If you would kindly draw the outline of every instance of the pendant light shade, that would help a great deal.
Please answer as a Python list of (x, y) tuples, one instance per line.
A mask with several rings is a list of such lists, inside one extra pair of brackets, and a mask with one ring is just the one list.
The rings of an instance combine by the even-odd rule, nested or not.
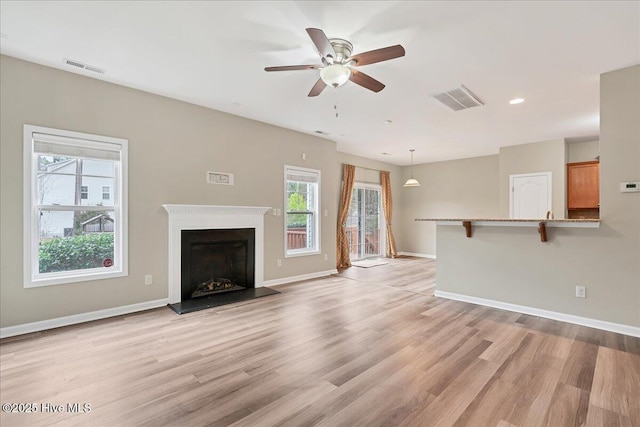
[(406, 187), (416, 187), (421, 185), (418, 180), (414, 178), (413, 171), (413, 154), (415, 150), (416, 149), (410, 149), (411, 155), (411, 161), (412, 173), (411, 178), (408, 179), (403, 186)]

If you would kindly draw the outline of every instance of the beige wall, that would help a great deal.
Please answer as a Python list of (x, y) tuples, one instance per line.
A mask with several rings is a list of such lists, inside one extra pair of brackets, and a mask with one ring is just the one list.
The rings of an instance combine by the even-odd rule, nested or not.
[(567, 144), (568, 150), (568, 154), (567, 163), (582, 162), (596, 160), (596, 158), (599, 154), (599, 140), (592, 141), (569, 143)]
[[(284, 207), (283, 168), (285, 164), (321, 169), (322, 175), (321, 210), (328, 213), (321, 219), (322, 255), (284, 259), (283, 216), (265, 215), (265, 281), (335, 269), (335, 234), (337, 206), (341, 181), (341, 163), (348, 163), (363, 167), (390, 171), (394, 197), (399, 194), (401, 167), (337, 152), (334, 142), (155, 95), (44, 67), (0, 55), (1, 77), (1, 199), (0, 224), (2, 236), (0, 286), (1, 306), (0, 325), (4, 327), (165, 298), (167, 294), (167, 216), (161, 205), (165, 203), (186, 204), (243, 205)], [(129, 276), (125, 278), (29, 289), (22, 287), (22, 127), (25, 123), (129, 139)], [(207, 170), (235, 173), (235, 186), (206, 185), (204, 178)], [(379, 183), (379, 174), (365, 169), (357, 169), (357, 180)], [(144, 274), (153, 274), (154, 285), (143, 286)], [(282, 259), (282, 267), (275, 266), (278, 259)], [(306, 161), (300, 158), (306, 152)]]
[[(321, 221), (322, 253), (327, 254), (328, 262), (320, 255), (284, 259), (283, 216), (265, 215), (265, 281), (335, 269), (335, 228), (340, 169), (334, 142), (174, 100), (0, 55), (1, 127), (0, 140), (1, 208), (0, 212), (1, 252), (0, 293), (0, 325), (4, 327), (165, 298), (167, 294), (167, 215), (161, 205), (165, 203), (185, 204), (241, 205), (284, 207), (283, 164), (320, 169), (322, 174), (321, 209), (329, 212)], [(24, 289), (22, 280), (23, 216), (22, 153), (24, 124), (30, 124), (129, 139), (129, 276), (124, 278)], [(235, 186), (205, 184), (205, 174), (208, 170), (235, 173)], [(144, 274), (153, 274), (153, 285), (144, 286)], [(276, 259), (282, 259), (282, 267), (276, 267)], [(307, 161), (300, 160), (304, 151)]]
[(401, 251), (425, 255), (436, 255), (436, 237), (435, 222), (415, 222), (415, 218), (495, 217), (499, 215), (499, 202), (498, 183), (499, 159), (498, 155), (478, 157), (417, 165), (403, 168), (402, 185), (410, 176), (412, 171), (420, 183), (420, 187), (401, 187), (401, 211), (403, 227), (399, 235), (403, 243)]
[[(337, 160), (341, 167), (342, 164), (351, 164), (356, 166), (355, 177), (356, 182), (363, 182), (367, 183), (380, 184), (380, 175), (379, 171), (385, 170), (390, 172), (392, 187), (394, 193), (398, 194), (401, 187), (401, 181), (402, 167), (395, 165), (341, 152), (337, 152)], [(341, 177), (340, 182), (341, 185)]]
[(509, 176), (513, 174), (520, 174), (552, 171), (552, 208), (555, 218), (565, 218), (566, 202), (566, 147), (564, 139), (501, 147), (500, 150), (500, 178), (499, 182), (500, 204), (500, 217), (509, 218), (509, 199), (510, 195), (509, 182)]
[[(640, 328), (640, 193), (620, 193), (619, 182), (640, 179), (640, 71), (640, 65), (606, 73), (601, 76), (600, 142), (601, 164), (601, 227), (597, 229), (549, 228), (550, 241), (542, 244), (535, 228), (503, 227), (475, 227), (473, 238), (467, 239), (458, 227), (438, 226), (438, 261), (437, 282), (438, 290), (532, 307), (632, 326)], [(574, 297), (576, 285), (587, 286), (587, 298), (583, 299)]]

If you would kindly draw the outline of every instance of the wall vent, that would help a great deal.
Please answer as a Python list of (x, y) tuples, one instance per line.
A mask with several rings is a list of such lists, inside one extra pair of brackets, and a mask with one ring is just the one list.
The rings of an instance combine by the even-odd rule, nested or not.
[(432, 95), (435, 99), (455, 111), (457, 111), (479, 106), (484, 105), (484, 102), (476, 95), (463, 85), (460, 86), (460, 87), (440, 93), (434, 94)]
[(206, 182), (210, 184), (234, 185), (234, 175), (230, 173), (220, 172), (207, 171), (206, 176)]
[(91, 65), (85, 64), (79, 61), (73, 60), (67, 58), (63, 58), (63, 62), (68, 65), (79, 68), (89, 71), (101, 74), (105, 74), (105, 70)]

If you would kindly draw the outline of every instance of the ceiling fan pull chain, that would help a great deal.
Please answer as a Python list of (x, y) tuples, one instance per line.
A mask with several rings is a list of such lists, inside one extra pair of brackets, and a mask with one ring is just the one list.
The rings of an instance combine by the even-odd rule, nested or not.
[(334, 103), (335, 117), (337, 118), (339, 117), (338, 106), (337, 108), (338, 101), (337, 88), (334, 88)]

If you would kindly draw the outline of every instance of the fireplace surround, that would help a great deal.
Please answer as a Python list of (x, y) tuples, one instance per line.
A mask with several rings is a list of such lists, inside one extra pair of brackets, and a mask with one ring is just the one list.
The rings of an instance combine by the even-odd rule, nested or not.
[[(169, 306), (176, 311), (175, 305), (183, 303), (182, 282), (182, 231), (187, 230), (230, 230), (253, 229), (254, 233), (253, 244), (253, 287), (246, 289), (257, 297), (267, 293), (267, 288), (263, 289), (264, 273), (264, 214), (271, 208), (267, 207), (239, 206), (193, 205), (163, 204), (163, 208), (167, 211), (169, 217), (168, 244), (169, 253), (168, 258), (168, 292)], [(233, 297), (220, 295), (220, 300), (232, 298), (230, 302), (234, 302)], [(228, 296), (235, 292), (227, 292)], [(272, 293), (277, 293), (276, 291), (268, 290)], [(237, 291), (238, 294), (245, 291)]]

